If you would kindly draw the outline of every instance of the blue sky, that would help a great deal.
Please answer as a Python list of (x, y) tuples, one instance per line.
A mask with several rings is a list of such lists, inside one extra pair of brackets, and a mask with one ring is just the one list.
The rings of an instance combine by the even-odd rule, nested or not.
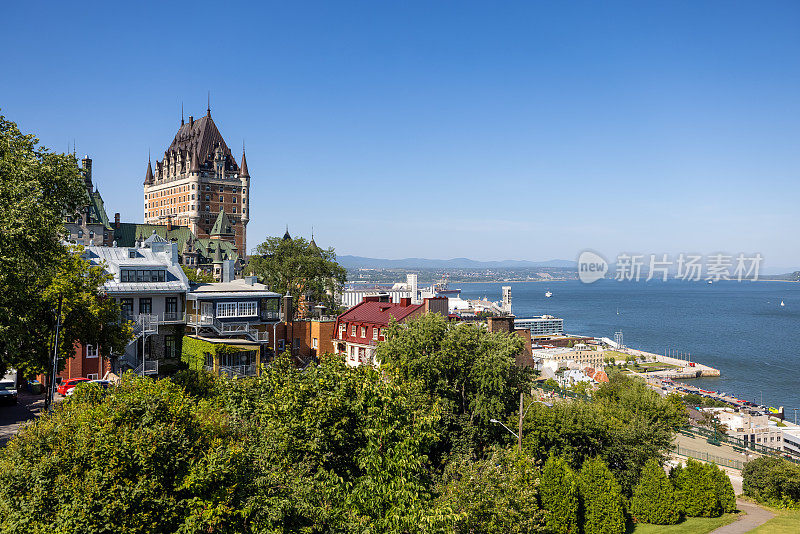
[(211, 90), (212, 115), (231, 148), (246, 142), (252, 185), (249, 244), (284, 231), (309, 236), (313, 225), (318, 243), (343, 253), (379, 257), (470, 257), (476, 259), (571, 259), (588, 247), (612, 257), (620, 251), (651, 253), (761, 252), (767, 269), (800, 268), (797, 243), (800, 154), (800, 4), (789, 2), (570, 2), (214, 2), (117, 4), (76, 2), (15, 2), (5, 6), (1, 61), (0, 112), (60, 152), (76, 138), (78, 152), (93, 157), (96, 180), (110, 213), (118, 211), (126, 221), (142, 221), (142, 184), (149, 151), (162, 154), (179, 125), (181, 102), (187, 116), (205, 113), (207, 91)]

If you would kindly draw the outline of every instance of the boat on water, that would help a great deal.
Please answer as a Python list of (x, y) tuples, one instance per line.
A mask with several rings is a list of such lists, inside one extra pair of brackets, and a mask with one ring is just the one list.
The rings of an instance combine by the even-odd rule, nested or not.
[(713, 282), (712, 280), (708, 280), (707, 282), (708, 284), (712, 284)]
[(552, 292), (548, 290), (545, 294), (546, 297), (548, 298), (552, 296)]
[(782, 300), (781, 299), (780, 305), (781, 307), (785, 307), (784, 301)]

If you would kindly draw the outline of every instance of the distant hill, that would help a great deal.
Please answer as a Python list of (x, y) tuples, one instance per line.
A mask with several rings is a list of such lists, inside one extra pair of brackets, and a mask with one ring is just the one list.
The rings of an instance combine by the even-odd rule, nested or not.
[(569, 260), (554, 260), (538, 262), (523, 260), (479, 261), (466, 258), (440, 259), (413, 258), (395, 259), (386, 259), (372, 258), (348, 255), (337, 256), (338, 263), (347, 269), (365, 268), (392, 269), (390, 268), (407, 269), (424, 268), (431, 269), (468, 268), (484, 269), (489, 268), (553, 268), (572, 269), (576, 268), (576, 262)]

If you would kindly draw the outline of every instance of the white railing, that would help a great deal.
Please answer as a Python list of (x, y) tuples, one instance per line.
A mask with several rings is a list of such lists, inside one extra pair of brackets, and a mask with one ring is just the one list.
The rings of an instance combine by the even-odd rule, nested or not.
[(250, 328), (248, 333), (253, 340), (258, 341), (269, 341), (269, 331), (261, 331), (254, 328)]
[(244, 364), (246, 365), (222, 366), (219, 367), (219, 374), (220, 376), (224, 374), (231, 378), (235, 377), (250, 376), (257, 376), (258, 366), (255, 364)]
[(140, 375), (145, 375), (158, 374), (158, 360), (147, 360), (139, 365), (134, 371), (135, 374)]

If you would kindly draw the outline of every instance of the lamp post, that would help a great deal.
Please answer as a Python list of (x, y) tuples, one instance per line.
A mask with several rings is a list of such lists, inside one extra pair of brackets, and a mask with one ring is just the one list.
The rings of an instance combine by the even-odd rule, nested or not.
[(520, 396), (519, 423), (518, 424), (518, 433), (513, 431), (500, 421), (496, 419), (490, 419), (491, 423), (499, 424), (517, 438), (518, 451), (521, 455), (523, 420), (529, 408), (535, 403), (540, 403), (549, 408), (553, 406), (553, 404), (534, 399), (528, 404), (527, 408), (524, 408), (524, 393), (521, 391)]

